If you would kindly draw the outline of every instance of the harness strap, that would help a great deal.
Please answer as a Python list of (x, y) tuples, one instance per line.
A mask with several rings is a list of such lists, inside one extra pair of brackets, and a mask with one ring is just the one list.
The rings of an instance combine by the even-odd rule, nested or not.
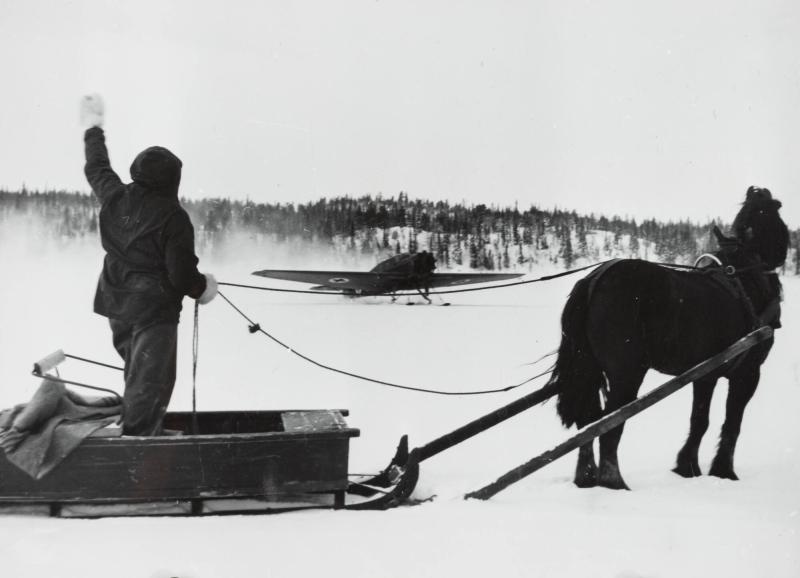
[(610, 268), (619, 263), (623, 259), (617, 258), (604, 262), (586, 277), (589, 279), (589, 287), (587, 297), (587, 303), (590, 301), (596, 285), (599, 280)]
[(759, 318), (756, 312), (751, 299), (745, 290), (740, 278), (736, 276), (730, 276), (733, 284), (737, 291), (739, 299), (743, 302), (751, 324), (751, 330), (756, 330), (759, 326)]
[[(730, 269), (726, 267), (705, 267), (690, 270), (708, 276), (735, 299), (742, 302), (752, 330), (765, 325), (774, 325), (780, 312), (780, 295), (769, 302), (760, 314), (756, 312), (750, 296), (746, 292), (738, 274), (763, 267), (759, 264), (737, 269)], [(612, 259), (601, 264), (585, 278), (589, 280), (589, 287), (587, 297), (587, 301), (591, 300), (596, 284), (609, 269), (619, 263), (623, 259)], [(671, 265), (661, 264), (660, 265), (672, 268)]]
[(710, 267), (701, 270), (700, 273), (706, 275), (721, 288), (731, 295), (734, 298), (738, 300), (746, 296), (740, 283), (737, 284), (738, 278), (726, 274), (722, 268)]

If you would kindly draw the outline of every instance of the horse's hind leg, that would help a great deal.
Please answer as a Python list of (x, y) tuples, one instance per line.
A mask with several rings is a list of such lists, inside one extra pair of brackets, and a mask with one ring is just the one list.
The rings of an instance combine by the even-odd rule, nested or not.
[(740, 431), (742, 419), (746, 405), (752, 397), (757, 387), (760, 377), (760, 368), (756, 366), (737, 373), (729, 378), (729, 390), (726, 405), (726, 417), (724, 422), (716, 455), (712, 462), (709, 474), (718, 477), (734, 480), (738, 479), (733, 466), (735, 448)]
[(698, 459), (698, 452), (701, 441), (708, 428), (710, 405), (717, 378), (697, 380), (693, 384), (693, 403), (690, 421), (690, 430), (684, 445), (678, 453), (675, 467), (672, 471), (686, 478), (700, 476), (701, 472)]
[(579, 453), (575, 472), (574, 483), (578, 488), (584, 488), (595, 487), (597, 484), (597, 467), (595, 461), (593, 446), (593, 441), (579, 448)]
[[(595, 445), (593, 440), (579, 448), (577, 461), (573, 483), (580, 488), (588, 488), (597, 486), (598, 480), (598, 469), (596, 464), (593, 445)], [(599, 390), (585, 397), (581, 413), (576, 417), (575, 424), (579, 430), (580, 429), (600, 418), (603, 413), (600, 398), (601, 393)], [(600, 374), (603, 380), (606, 379)]]
[[(595, 487), (598, 482), (598, 471), (594, 455), (593, 440), (588, 443), (580, 447), (575, 471), (574, 484), (580, 488), (586, 488)], [(599, 418), (602, 414), (602, 410), (599, 399), (599, 391), (596, 406), (584, 417), (576, 421), (576, 426), (580, 429)]]
[[(600, 437), (600, 458), (598, 478), (598, 485), (612, 489), (629, 489), (620, 472), (617, 451), (624, 428), (624, 423)], [(642, 368), (633, 373), (622, 378), (609, 376), (609, 389), (606, 413), (612, 412), (635, 399), (639, 388), (646, 372), (646, 368)]]

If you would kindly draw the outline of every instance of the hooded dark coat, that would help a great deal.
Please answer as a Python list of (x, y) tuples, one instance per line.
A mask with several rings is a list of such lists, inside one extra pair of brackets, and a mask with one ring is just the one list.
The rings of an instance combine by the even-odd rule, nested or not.
[(194, 231), (188, 215), (179, 203), (178, 194), (182, 162), (164, 147), (150, 147), (137, 156), (130, 168), (132, 183), (125, 184), (111, 168), (102, 128), (94, 127), (85, 132), (86, 177), (101, 204), (99, 219), (101, 241), (106, 254), (94, 301), (94, 311), (101, 315), (140, 326), (163, 322), (178, 323), (183, 296), (199, 297), (207, 287), (205, 278), (197, 269), (198, 260), (194, 250)]

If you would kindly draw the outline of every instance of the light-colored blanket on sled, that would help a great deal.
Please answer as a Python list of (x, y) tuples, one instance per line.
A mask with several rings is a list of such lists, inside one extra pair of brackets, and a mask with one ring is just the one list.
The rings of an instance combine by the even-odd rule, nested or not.
[(35, 479), (40, 479), (50, 472), (88, 436), (97, 430), (117, 421), (122, 408), (116, 397), (85, 397), (69, 390), (61, 383), (44, 379), (29, 402), (0, 412), (0, 445), (9, 461)]

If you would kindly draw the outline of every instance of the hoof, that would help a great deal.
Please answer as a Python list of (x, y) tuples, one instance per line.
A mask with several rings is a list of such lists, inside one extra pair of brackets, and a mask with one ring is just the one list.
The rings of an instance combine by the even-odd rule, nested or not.
[(709, 472), (709, 475), (724, 479), (735, 480), (739, 479), (737, 475), (735, 474), (732, 460), (726, 458), (720, 459), (719, 454), (712, 462)]
[(583, 467), (579, 464), (575, 471), (574, 484), (580, 488), (591, 488), (597, 486), (597, 469), (593, 461)]
[(687, 478), (697, 477), (702, 475), (699, 464), (678, 464), (672, 471), (682, 477)]
[(598, 481), (599, 486), (615, 490), (630, 490), (616, 467), (608, 470), (601, 468), (601, 472)]
[(605, 480), (601, 479), (598, 483), (599, 486), (614, 490), (623, 490), (630, 491), (630, 489), (627, 485), (622, 479), (614, 480)]
[(584, 477), (576, 477), (573, 482), (579, 488), (591, 488), (597, 486), (597, 481), (594, 476), (590, 477), (586, 476)]
[(733, 469), (730, 468), (714, 467), (713, 464), (709, 472), (709, 475), (724, 479), (736, 481), (739, 479)]

